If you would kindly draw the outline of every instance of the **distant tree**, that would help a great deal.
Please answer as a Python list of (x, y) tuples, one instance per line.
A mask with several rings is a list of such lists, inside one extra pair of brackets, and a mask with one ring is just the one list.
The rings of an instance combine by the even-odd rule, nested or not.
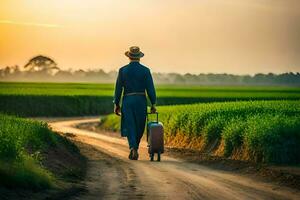
[(38, 55), (29, 60), (28, 63), (23, 67), (26, 69), (31, 72), (43, 72), (49, 74), (53, 74), (57, 69), (57, 71), (61, 70), (57, 67), (57, 63), (53, 60), (50, 58), (46, 56), (40, 55)]
[(198, 82), (198, 78), (197, 75), (189, 73), (187, 73), (182, 76), (182, 77), (185, 81), (185, 83), (190, 84), (196, 84)]
[(6, 77), (11, 76), (14, 72), (12, 68), (13, 67), (7, 66), (4, 68), (0, 68), (0, 77)]
[(3, 69), (4, 73), (4, 76), (11, 74), (11, 69), (8, 65), (7, 67), (5, 67), (4, 71)]
[(73, 75), (79, 77), (85, 77), (86, 76), (86, 72), (84, 70), (80, 69), (75, 71), (74, 71)]
[(114, 70), (113, 70), (109, 72), (108, 73), (109, 78), (115, 80), (117, 76), (117, 74), (118, 72)]
[(55, 75), (55, 77), (72, 77), (72, 73), (70, 71), (66, 70), (62, 70), (58, 71)]
[(11, 73), (15, 74), (16, 75), (20, 74), (21, 72), (20, 67), (17, 65), (15, 65), (11, 67)]
[(178, 74), (175, 75), (173, 80), (175, 84), (179, 84), (179, 83), (183, 84), (187, 81), (186, 80), (182, 75)]

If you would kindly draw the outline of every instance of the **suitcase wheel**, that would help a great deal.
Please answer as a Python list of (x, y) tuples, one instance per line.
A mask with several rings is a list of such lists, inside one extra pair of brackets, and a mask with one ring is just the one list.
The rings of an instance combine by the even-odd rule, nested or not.
[(150, 161), (153, 161), (154, 159), (154, 153), (150, 154)]
[(161, 156), (160, 151), (157, 155), (157, 161), (161, 161)]
[[(161, 152), (157, 153), (157, 161), (160, 162), (161, 160), (161, 153), (159, 153)], [(151, 153), (150, 156), (150, 161), (154, 161), (154, 153)]]

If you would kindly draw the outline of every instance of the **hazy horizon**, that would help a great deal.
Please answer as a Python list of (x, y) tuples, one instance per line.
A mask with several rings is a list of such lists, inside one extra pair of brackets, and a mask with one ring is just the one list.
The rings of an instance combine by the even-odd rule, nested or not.
[(129, 60), (123, 55), (130, 45), (138, 45), (145, 54), (141, 62), (148, 66), (155, 72), (162, 72), (191, 73), (195, 74), (204, 73), (218, 73), (241, 74), (299, 72), (300, 68), (300, 1), (292, 0), (195, 0), (186, 1), (180, 0), (151, 1), (91, 0), (84, 1), (74, 0), (40, 0), (2, 0), (0, 4), (0, 67), (10, 66), (16, 64), (22, 66), (31, 58), (40, 54), (48, 56), (54, 59), (62, 69), (88, 69), (101, 68), (106, 71), (115, 70), (126, 64)]

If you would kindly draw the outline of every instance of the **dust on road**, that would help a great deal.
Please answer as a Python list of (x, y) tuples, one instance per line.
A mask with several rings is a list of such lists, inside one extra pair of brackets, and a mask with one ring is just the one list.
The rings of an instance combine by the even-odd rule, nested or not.
[(254, 178), (250, 178), (242, 175), (209, 168), (204, 166), (165, 156), (162, 157), (162, 162), (150, 162), (146, 147), (146, 143), (142, 140), (140, 151), (140, 157), (139, 161), (134, 161), (128, 160), (128, 148), (127, 141), (123, 139), (111, 137), (106, 135), (80, 129), (74, 128), (74, 125), (80, 123), (94, 122), (100, 119), (79, 119), (75, 120), (59, 121), (49, 123), (54, 130), (66, 133), (71, 133), (77, 136), (74, 139), (90, 147), (82, 148), (83, 152), (89, 159), (88, 165), (89, 169), (85, 182), (88, 192), (75, 198), (78, 199), (228, 199), (232, 200), (237, 199), (299, 199), (300, 195), (299, 191), (269, 183), (263, 182)]

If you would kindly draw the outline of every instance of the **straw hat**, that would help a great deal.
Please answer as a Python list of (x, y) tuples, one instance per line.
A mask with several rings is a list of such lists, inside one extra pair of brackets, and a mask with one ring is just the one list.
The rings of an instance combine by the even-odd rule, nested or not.
[(133, 47), (130, 47), (129, 51), (126, 51), (125, 54), (127, 57), (135, 59), (140, 58), (144, 56), (144, 53), (141, 52), (139, 47), (135, 46), (131, 46)]

